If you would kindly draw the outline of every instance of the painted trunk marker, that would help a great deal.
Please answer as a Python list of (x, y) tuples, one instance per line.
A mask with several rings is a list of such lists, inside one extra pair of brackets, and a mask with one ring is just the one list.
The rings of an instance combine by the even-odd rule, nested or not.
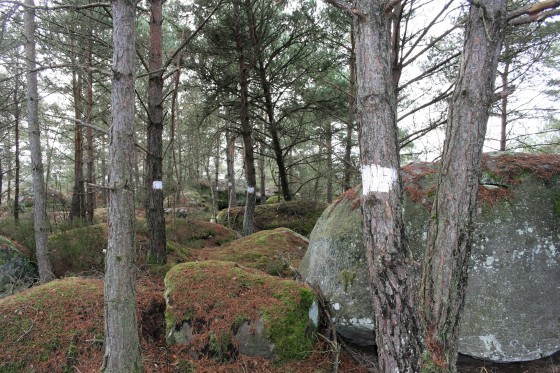
[(393, 189), (393, 185), (398, 179), (398, 174), (396, 169), (374, 165), (362, 165), (362, 182), (363, 196), (373, 192), (382, 192), (386, 193)]
[(158, 190), (162, 190), (163, 188), (163, 182), (160, 180), (154, 180), (152, 185), (153, 189)]

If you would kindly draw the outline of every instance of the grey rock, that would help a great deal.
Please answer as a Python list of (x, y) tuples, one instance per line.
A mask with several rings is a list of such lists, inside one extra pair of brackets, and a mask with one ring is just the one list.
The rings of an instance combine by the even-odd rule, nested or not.
[[(556, 176), (546, 183), (526, 174), (516, 186), (510, 185), (511, 193), (509, 198), (495, 200), (491, 203), (479, 203), (469, 273), (469, 282), (460, 327), (459, 352), (475, 357), (501, 362), (526, 361), (548, 356), (560, 350), (560, 319), (558, 315), (560, 308), (560, 258), (558, 250), (560, 243), (560, 184)], [(330, 206), (322, 215), (311, 235), (309, 248), (299, 270), (309, 283), (318, 285), (330, 302), (332, 315), (340, 334), (354, 343), (366, 345), (375, 343), (373, 328), (373, 312), (366, 268), (362, 232), (362, 218), (357, 196), (351, 195)], [(414, 204), (405, 193), (405, 225), (415, 260), (421, 260), (429, 215), (429, 201), (422, 200)], [(411, 167), (404, 174), (403, 179), (409, 187), (416, 168)], [(419, 184), (424, 188), (429, 187), (433, 175), (422, 179)], [(499, 183), (487, 175), (484, 182), (490, 182), (492, 187)]]
[(0, 298), (8, 296), (24, 290), (28, 288), (37, 280), (38, 276), (37, 270), (29, 258), (19, 251), (14, 243), (4, 237), (0, 236)]
[(244, 355), (262, 357), (269, 359), (272, 359), (276, 357), (275, 344), (266, 336), (266, 332), (264, 324), (264, 320), (261, 316), (256, 322), (247, 321), (242, 324), (235, 335), (238, 342), (239, 352)]

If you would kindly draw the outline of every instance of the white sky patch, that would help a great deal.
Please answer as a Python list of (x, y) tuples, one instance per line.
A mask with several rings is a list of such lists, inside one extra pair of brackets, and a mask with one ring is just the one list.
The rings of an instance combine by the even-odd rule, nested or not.
[(153, 189), (158, 190), (162, 190), (163, 188), (163, 182), (160, 180), (154, 180), (152, 186)]
[(251, 194), (255, 192), (255, 187), (250, 186), (247, 188), (247, 192)]
[(362, 180), (363, 196), (373, 192), (389, 192), (398, 179), (398, 174), (396, 169), (384, 167), (377, 165), (362, 165)]

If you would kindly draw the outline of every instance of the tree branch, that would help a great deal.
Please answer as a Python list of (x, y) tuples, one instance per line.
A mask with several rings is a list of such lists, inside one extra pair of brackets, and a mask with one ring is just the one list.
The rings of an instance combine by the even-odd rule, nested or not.
[(509, 22), (509, 25), (514, 26), (516, 26), (530, 23), (535, 22), (540, 22), (548, 18), (558, 15), (560, 15), (560, 9), (554, 9), (544, 12), (540, 13), (536, 15), (530, 15), (518, 18), (513, 20)]
[(358, 16), (358, 17), (363, 19), (364, 17), (363, 15), (359, 13), (356, 9), (351, 7), (350, 4), (344, 2), (340, 0), (323, 0), (327, 3), (330, 4), (343, 11), (350, 17)]
[(174, 52), (171, 56), (162, 67), (163, 70), (167, 69), (172, 62), (173, 62), (175, 58), (189, 43), (201, 30), (219, 8), (224, 2), (224, 0), (220, 0), (218, 4), (214, 7), (208, 15), (192, 34), (187, 37), (184, 41)]
[(510, 12), (507, 16), (508, 21), (523, 15), (532, 15), (548, 9), (555, 8), (560, 6), (560, 0), (546, 0), (539, 2), (522, 7), (521, 7)]

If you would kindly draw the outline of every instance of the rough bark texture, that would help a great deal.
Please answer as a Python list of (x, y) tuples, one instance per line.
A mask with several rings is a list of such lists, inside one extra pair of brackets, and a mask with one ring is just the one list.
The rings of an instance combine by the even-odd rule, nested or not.
[(241, 103), (240, 114), (241, 131), (244, 145), (244, 157), (247, 185), (247, 198), (245, 206), (243, 225), (243, 235), (248, 236), (254, 232), (254, 213), (256, 202), (256, 174), (254, 158), (254, 151), (252, 135), (252, 127), (250, 121), (248, 104), (248, 89), (249, 69), (245, 57), (245, 48), (243, 39), (240, 6), (239, 1), (234, 1), (234, 9), (236, 21), (236, 51), (238, 55), (239, 68), (240, 72), (239, 78)]
[(480, 6), (471, 6), (466, 28), (465, 42), (459, 76), (449, 108), (448, 123), (436, 198), (434, 203), (424, 262), (420, 293), (421, 309), (427, 352), (424, 356), (424, 365), (440, 372), (456, 372), (458, 323), (464, 299), (471, 245), (472, 218), (475, 211), (481, 155), (489, 112), (494, 96), (494, 84), (506, 19), (506, 0), (480, 1)]
[[(90, 224), (93, 223), (93, 219), (95, 206), (95, 190), (92, 184), (95, 184), (95, 167), (93, 133), (92, 127), (86, 127), (86, 139), (87, 159), (86, 168), (87, 172), (86, 177), (87, 186), (86, 205), (86, 216), (87, 220)], [(93, 67), (93, 61), (92, 40), (88, 39), (88, 66), (87, 83), (86, 106), (86, 123), (92, 123), (93, 117), (93, 75), (92, 71)]]
[(326, 198), (328, 204), (332, 203), (333, 197), (333, 177), (334, 173), (333, 166), (333, 135), (331, 125), (330, 123), (327, 123), (326, 134), (326, 141), (327, 163), (327, 183), (326, 190), (327, 194)]
[(354, 29), (353, 22), (351, 28), (351, 45), (349, 63), (350, 74), (349, 81), (348, 112), (348, 122), (346, 126), (345, 148), (344, 159), (343, 191), (347, 191), (352, 187), (351, 183), (352, 165), (351, 159), (352, 147), (352, 136), (354, 125), (354, 121), (356, 105), (355, 94), (355, 52)]
[(147, 196), (146, 213), (149, 235), (149, 257), (151, 263), (166, 264), (166, 246), (165, 223), (163, 203), (164, 196), (163, 189), (163, 146), (162, 142), (163, 124), (163, 80), (162, 61), (162, 0), (151, 0), (150, 36), (150, 46), (148, 96), (147, 158), (146, 163), (147, 168), (146, 179)]
[(74, 71), (72, 81), (75, 117), (76, 121), (74, 131), (74, 181), (73, 190), (70, 213), (69, 216), (71, 220), (85, 217), (85, 195), (84, 184), (83, 161), (83, 130), (81, 125), (82, 119), (82, 78)]
[(105, 351), (101, 371), (115, 373), (138, 372), (143, 370), (141, 359), (136, 313), (136, 297), (135, 284), (136, 258), (134, 238), (135, 228), (134, 181), (133, 177), (134, 163), (134, 110), (135, 96), (134, 91), (135, 75), (135, 12), (136, 2), (128, 0), (116, 0), (112, 2), (113, 25), (113, 40), (112, 119), (109, 150), (109, 217), (109, 237), (107, 251), (104, 293), (105, 307)]
[[(508, 95), (504, 95), (501, 100), (501, 127), (500, 142), (500, 146), (499, 151), (506, 151), (507, 134), (507, 113)], [(508, 91), (509, 87), (508, 75), (509, 75), (510, 61), (505, 61), (504, 71), (501, 73), (502, 83), (502, 89), (504, 92)]]
[(235, 176), (234, 161), (235, 163), (235, 134), (231, 131), (226, 131), (226, 145), (227, 149), (226, 154), (226, 163), (227, 169), (228, 189), (229, 201), (228, 208), (238, 207), (237, 206), (236, 183)]
[(36, 65), (35, 32), (36, 26), (35, 21), (34, 0), (25, 0), (25, 4), (26, 8), (24, 16), (26, 46), (25, 50), (27, 65), (27, 96), (28, 112), (27, 117), (32, 171), (32, 175), (34, 196), (34, 227), (36, 246), (36, 255), (39, 273), (40, 282), (44, 283), (54, 279), (52, 269), (48, 255), (47, 237), (46, 194), (43, 172), (44, 172), (42, 159), (40, 139), (40, 129), (38, 121), (38, 87)]
[(14, 159), (15, 164), (14, 187), (14, 219), (17, 223), (19, 220), (19, 216), (20, 208), (19, 204), (20, 184), (20, 133), (19, 129), (20, 115), (20, 110), (18, 94), (18, 78), (15, 78), (16, 86), (14, 89), (14, 104), (15, 108), (14, 115), (15, 148)]
[(413, 272), (414, 267), (405, 241), (402, 214), (402, 191), (400, 177), (396, 117), (396, 99), (391, 69), (390, 14), (385, 13), (383, 1), (362, 0), (356, 2), (356, 10), (361, 16), (354, 16), (354, 25), (356, 45), (357, 117), (360, 132), (360, 140), (363, 188), (364, 192), (362, 207), (364, 219), (364, 239), (367, 253), (371, 292), (374, 302), (376, 335), (380, 372), (419, 372), (421, 345), (414, 293)]

